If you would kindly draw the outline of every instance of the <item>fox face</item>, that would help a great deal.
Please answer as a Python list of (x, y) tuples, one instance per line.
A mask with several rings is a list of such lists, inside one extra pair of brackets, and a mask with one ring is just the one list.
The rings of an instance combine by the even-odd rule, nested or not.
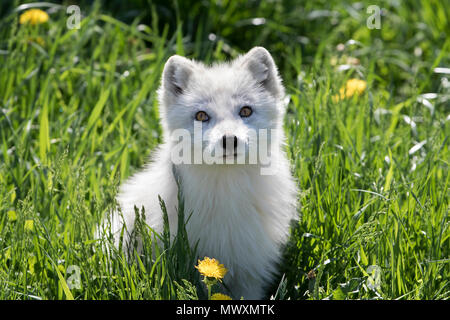
[[(201, 163), (210, 157), (225, 161), (221, 163), (230, 163), (237, 159), (237, 163), (251, 163), (252, 151), (256, 151), (264, 144), (268, 149), (278, 142), (273, 133), (281, 128), (284, 111), (283, 99), (284, 91), (275, 63), (267, 50), (257, 46), (244, 55), (228, 63), (207, 66), (176, 55), (169, 58), (164, 68), (159, 95), (161, 108), (160, 113), (166, 139), (173, 141), (183, 137), (184, 141), (182, 149), (188, 159), (200, 149), (203, 156)], [(259, 161), (257, 157), (252, 160)]]

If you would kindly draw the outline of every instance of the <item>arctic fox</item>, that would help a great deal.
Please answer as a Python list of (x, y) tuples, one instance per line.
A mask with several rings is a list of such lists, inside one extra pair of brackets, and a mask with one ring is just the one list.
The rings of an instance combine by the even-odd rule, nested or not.
[[(259, 299), (265, 297), (265, 290), (276, 274), (282, 247), (289, 237), (290, 223), (297, 218), (296, 202), (297, 190), (283, 147), (284, 137), (282, 126), (285, 112), (284, 89), (276, 67), (270, 53), (262, 47), (255, 47), (247, 53), (230, 62), (210, 66), (176, 55), (169, 58), (165, 65), (158, 94), (164, 141), (155, 152), (149, 165), (122, 185), (118, 200), (124, 220), (114, 213), (112, 228), (117, 241), (124, 222), (129, 230), (133, 229), (136, 208), (145, 208), (146, 223), (157, 232), (163, 232), (163, 219), (158, 197), (162, 198), (166, 205), (171, 234), (175, 234), (177, 227), (177, 200), (178, 188), (175, 178), (179, 181), (186, 213), (192, 213), (186, 227), (191, 246), (198, 243), (197, 252), (199, 258), (208, 257), (215, 258), (229, 270), (224, 280), (234, 298)], [(261, 171), (268, 166), (250, 153), (263, 148), (260, 135), (251, 136), (252, 132), (262, 132), (267, 135), (268, 157), (273, 171)], [(200, 138), (201, 156), (215, 155), (219, 161), (210, 163), (192, 160), (196, 152), (196, 129), (201, 129)], [(177, 131), (188, 132), (187, 147), (178, 153), (180, 144), (172, 135)], [(183, 154), (185, 161), (174, 161), (177, 154)], [(243, 155), (241, 162), (235, 160)]]

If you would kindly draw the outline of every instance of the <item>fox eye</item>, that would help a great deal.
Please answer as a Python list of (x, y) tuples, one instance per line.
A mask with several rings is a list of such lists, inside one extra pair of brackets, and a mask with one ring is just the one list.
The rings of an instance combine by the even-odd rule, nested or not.
[(195, 116), (195, 120), (204, 122), (209, 120), (209, 117), (207, 113), (203, 111), (198, 111), (200, 112), (197, 112)]
[(249, 117), (251, 115), (253, 111), (252, 111), (251, 107), (247, 106), (243, 106), (245, 107), (242, 107), (239, 113), (240, 116), (243, 117)]

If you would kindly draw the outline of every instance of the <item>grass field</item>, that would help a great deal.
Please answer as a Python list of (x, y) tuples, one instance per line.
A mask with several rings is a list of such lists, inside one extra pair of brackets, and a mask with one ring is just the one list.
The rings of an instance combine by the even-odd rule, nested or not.
[[(342, 2), (338, 1), (240, 1), (197, 1), (163, 2), (127, 1), (128, 7), (118, 1), (80, 5), (82, 17), (79, 29), (68, 29), (66, 7), (45, 3), (38, 6), (50, 14), (47, 22), (35, 25), (19, 23), (19, 17), (27, 8), (19, 1), (2, 2), (0, 11), (0, 299), (194, 299), (203, 296), (196, 289), (200, 281), (194, 254), (187, 247), (182, 228), (174, 243), (168, 244), (167, 234), (161, 236), (165, 245), (150, 254), (151, 243), (157, 237), (141, 224), (147, 253), (128, 263), (120, 251), (102, 251), (106, 241), (93, 240), (96, 224), (117, 205), (114, 200), (119, 183), (141, 168), (161, 138), (156, 94), (163, 65), (169, 56), (176, 53), (207, 62), (233, 58), (256, 45), (266, 46), (277, 62), (289, 96), (285, 128), (288, 139), (287, 149), (299, 187), (299, 222), (293, 226), (291, 240), (286, 248), (280, 277), (267, 295), (283, 299), (450, 299), (449, 163), (450, 97), (450, 7), (440, 0)], [(340, 89), (352, 78), (362, 79), (367, 87), (362, 93), (340, 98)], [(379, 29), (368, 28), (369, 5), (378, 5), (382, 10)]]

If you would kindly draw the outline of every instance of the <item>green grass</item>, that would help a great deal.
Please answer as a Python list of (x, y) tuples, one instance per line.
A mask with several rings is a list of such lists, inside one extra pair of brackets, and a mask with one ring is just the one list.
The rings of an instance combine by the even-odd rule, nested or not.
[[(102, 250), (109, 240), (94, 241), (95, 225), (116, 206), (114, 199), (119, 184), (144, 164), (161, 137), (156, 92), (164, 63), (169, 56), (176, 53), (208, 62), (232, 58), (256, 45), (262, 45), (271, 51), (280, 68), (290, 99), (285, 125), (292, 168), (299, 185), (299, 221), (292, 229), (292, 237), (285, 251), (282, 273), (270, 292), (278, 298), (307, 299), (450, 299), (449, 162), (449, 75), (433, 72), (436, 67), (450, 67), (450, 12), (441, 1), (424, 1), (393, 4), (378, 2), (386, 11), (379, 30), (369, 30), (366, 25), (368, 1), (361, 1), (360, 5), (335, 1), (276, 2), (214, 1), (209, 5), (195, 1), (147, 4), (142, 1), (130, 1), (131, 6), (141, 9), (138, 16), (124, 10), (118, 3), (82, 5), (83, 17), (80, 30), (67, 30), (65, 8), (51, 11), (49, 23), (29, 27), (18, 23), (17, 0), (0, 8), (0, 82), (0, 299), (186, 299), (204, 297), (196, 288), (200, 281), (193, 252), (186, 247), (186, 236), (181, 227), (174, 243), (170, 244), (168, 234), (156, 235), (138, 220), (137, 228), (143, 235), (144, 253), (128, 263), (121, 251)], [(348, 78), (367, 80), (367, 88), (362, 95), (334, 102), (333, 98)], [(340, 72), (338, 66), (348, 64), (350, 56), (360, 62)], [(163, 239), (161, 248), (151, 245), (158, 236)], [(267, 19), (259, 26), (251, 19), (260, 17)], [(78, 272), (80, 285), (72, 286)], [(37, 37), (45, 42), (38, 45)]]

